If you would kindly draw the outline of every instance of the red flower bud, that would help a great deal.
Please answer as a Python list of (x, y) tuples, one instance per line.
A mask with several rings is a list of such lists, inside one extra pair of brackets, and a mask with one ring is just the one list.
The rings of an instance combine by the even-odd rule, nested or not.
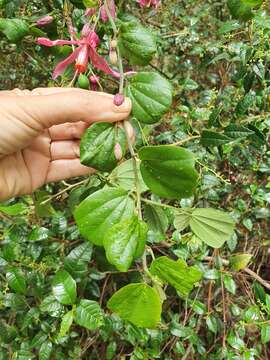
[(98, 9), (94, 8), (87, 8), (84, 14), (84, 16), (91, 16), (96, 13), (96, 10)]
[[(109, 11), (113, 19), (114, 18), (116, 17), (116, 9), (115, 5), (114, 0), (107, 0), (107, 3)], [(107, 22), (109, 19), (104, 5), (100, 7), (101, 11), (101, 19), (103, 22)]]
[(54, 18), (51, 16), (48, 15), (36, 21), (36, 26), (37, 26), (41, 27), (49, 24), (53, 22)]
[(125, 99), (124, 95), (123, 94), (119, 94), (119, 93), (115, 95), (114, 98), (114, 105), (118, 106), (122, 105)]

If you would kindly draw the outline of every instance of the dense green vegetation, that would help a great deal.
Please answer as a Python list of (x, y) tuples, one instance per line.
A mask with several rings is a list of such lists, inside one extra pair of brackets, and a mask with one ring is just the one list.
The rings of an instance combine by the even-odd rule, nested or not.
[[(117, 20), (103, 22), (99, 20), (96, 31), (101, 41), (97, 50), (111, 65), (110, 40), (116, 36), (125, 71), (138, 71), (135, 75), (126, 75), (125, 92), (133, 101), (132, 124), (136, 132), (135, 156), (130, 142), (128, 148), (124, 128), (101, 124), (92, 126), (85, 135), (81, 149), (81, 162), (100, 170), (89, 178), (82, 178), (45, 186), (34, 194), (0, 204), (0, 360), (57, 359), (143, 360), (150, 359), (245, 359), (270, 359), (270, 267), (269, 263), (270, 173), (269, 131), (270, 121), (270, 7), (266, 1), (252, 0), (205, 1), (201, 0), (163, 1), (158, 6), (142, 7), (134, 0), (117, 1)], [(36, 38), (69, 39), (67, 25), (71, 20), (79, 34), (85, 22), (95, 23), (97, 14), (84, 17), (85, 7), (82, 1), (0, 0), (0, 90), (46, 86), (69, 86), (75, 70), (71, 65), (62, 76), (53, 81), (51, 77), (56, 64), (70, 54), (71, 46), (49, 48), (37, 44)], [(118, 79), (89, 64), (86, 77), (96, 74), (100, 76), (98, 88), (114, 94), (122, 91)], [(49, 13), (55, 21), (39, 28), (34, 22)], [(71, 85), (89, 88), (88, 78), (82, 76)], [(116, 144), (120, 145), (120, 156), (112, 156)], [(88, 6), (96, 5), (93, 0), (83, 2)], [(93, 156), (95, 150), (101, 143), (103, 148)], [(114, 210), (119, 207), (124, 211), (120, 215)]]

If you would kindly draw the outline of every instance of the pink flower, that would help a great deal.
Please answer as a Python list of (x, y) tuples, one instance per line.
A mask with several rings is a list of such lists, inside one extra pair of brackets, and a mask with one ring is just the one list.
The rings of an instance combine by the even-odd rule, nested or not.
[(91, 16), (96, 13), (96, 10), (98, 9), (94, 8), (87, 8), (84, 14), (84, 16)]
[(114, 77), (119, 78), (119, 73), (111, 69), (103, 57), (102, 57), (97, 53), (96, 49), (99, 43), (99, 37), (95, 32), (91, 30), (87, 23), (83, 28), (81, 34), (81, 38), (77, 40), (76, 35), (72, 34), (72, 40), (57, 40), (53, 41), (49, 39), (45, 38), (38, 38), (37, 41), (38, 44), (50, 47), (56, 46), (71, 45), (77, 45), (77, 48), (64, 60), (57, 65), (53, 73), (52, 77), (54, 80), (64, 72), (68, 65), (75, 63), (75, 68), (79, 73), (83, 73), (87, 70), (88, 62), (90, 61), (94, 67), (102, 71), (107, 74), (113, 75)]
[[(111, 15), (114, 19), (116, 16), (116, 9), (114, 0), (107, 0), (107, 4)], [(109, 20), (105, 7), (105, 5), (101, 6), (101, 19), (103, 22), (107, 22)]]
[(150, 7), (151, 5), (155, 7), (156, 8), (157, 8), (159, 4), (159, 0), (139, 0), (139, 3), (141, 7)]
[(52, 16), (48, 15), (36, 21), (36, 26), (40, 26), (38, 27), (44, 26), (53, 22), (54, 18)]

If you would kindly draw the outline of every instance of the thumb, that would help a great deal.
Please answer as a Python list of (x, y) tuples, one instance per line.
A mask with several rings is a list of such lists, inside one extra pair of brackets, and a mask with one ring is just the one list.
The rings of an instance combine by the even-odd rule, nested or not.
[[(74, 122), (83, 121), (89, 123), (100, 121), (107, 121), (114, 122), (123, 120), (127, 118), (131, 110), (131, 101), (127, 97), (121, 106), (114, 105), (113, 100), (113, 95), (100, 92), (96, 92), (79, 89), (65, 89), (65, 91), (53, 93), (48, 92), (39, 94), (35, 93), (16, 97), (16, 101), (11, 97), (5, 97), (5, 106), (6, 110), (13, 113), (12, 115), (25, 124), (39, 131), (40, 125), (42, 129), (67, 122)], [(10, 106), (7, 105), (10, 101)]]

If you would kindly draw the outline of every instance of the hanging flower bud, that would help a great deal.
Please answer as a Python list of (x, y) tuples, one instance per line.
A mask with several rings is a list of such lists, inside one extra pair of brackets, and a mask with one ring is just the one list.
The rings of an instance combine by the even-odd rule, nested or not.
[(119, 143), (116, 143), (114, 149), (114, 155), (116, 159), (117, 160), (119, 161), (123, 158), (123, 154), (122, 149)]
[(134, 129), (131, 124), (130, 122), (126, 121), (125, 123), (125, 127), (129, 138), (134, 144), (135, 141), (135, 133)]
[(152, 6), (156, 8), (158, 7), (160, 1), (158, 0), (140, 0), (138, 1), (141, 7), (148, 7)]
[(76, 70), (80, 73), (84, 73), (87, 69), (89, 53), (88, 51), (88, 47), (87, 45), (83, 45), (81, 49), (77, 58), (75, 66)]
[[(115, 5), (114, 0), (107, 0), (107, 4), (111, 15), (115, 20), (116, 14), (116, 9)], [(103, 22), (107, 22), (109, 19), (104, 5), (100, 7), (101, 13), (101, 19)]]
[(48, 15), (36, 21), (36, 26), (40, 27), (45, 26), (53, 22), (54, 18), (51, 16)]
[(111, 49), (109, 55), (110, 63), (113, 65), (117, 65), (118, 63), (118, 59), (117, 52), (113, 49)]
[(112, 49), (116, 49), (117, 45), (117, 40), (113, 39), (112, 41), (111, 39), (110, 45), (111, 50)]
[(90, 79), (91, 89), (93, 91), (97, 91), (98, 86), (99, 76), (95, 75), (91, 75), (93, 76), (90, 76), (89, 81)]
[(84, 16), (91, 16), (95, 14), (97, 9), (95, 8), (87, 8), (84, 14)]
[(122, 105), (125, 99), (124, 95), (123, 94), (119, 94), (119, 93), (115, 95), (114, 98), (114, 105), (118, 106)]

